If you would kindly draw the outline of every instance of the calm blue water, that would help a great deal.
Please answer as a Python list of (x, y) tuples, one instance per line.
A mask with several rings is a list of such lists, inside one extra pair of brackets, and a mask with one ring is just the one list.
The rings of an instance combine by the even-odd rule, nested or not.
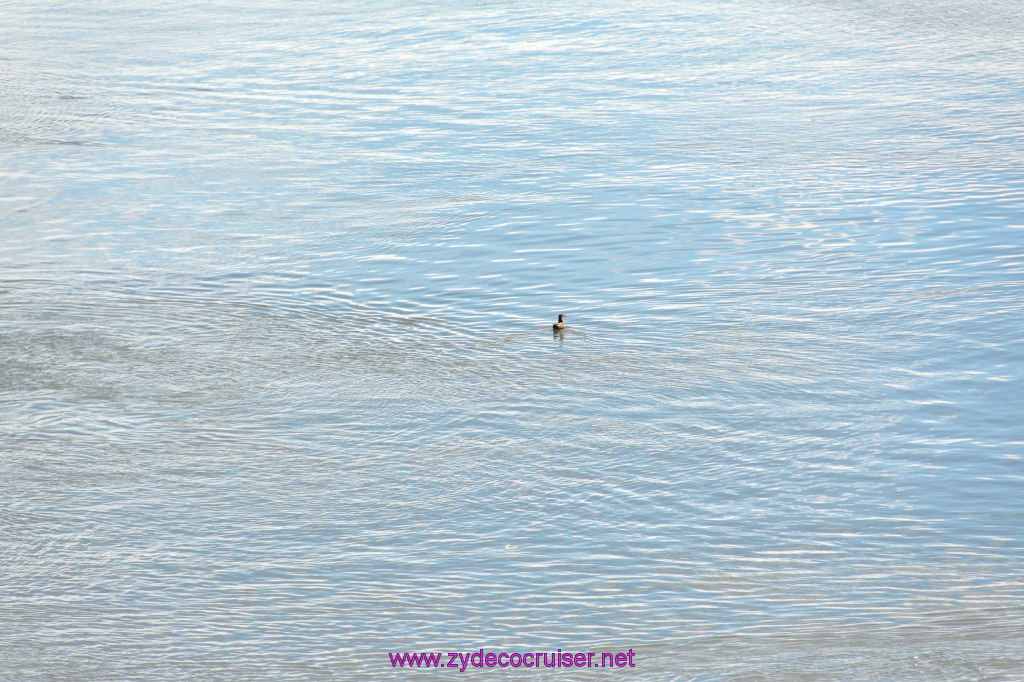
[[(391, 675), (387, 651), (636, 651), (636, 668), (623, 671), (517, 671), (531, 679), (870, 680), (1024, 679), (1024, 16), (1010, 0), (493, 3), (489, 2), (81, 3), (0, 1), (0, 679), (372, 679)], [(431, 671), (437, 680), (500, 673)], [(562, 312), (570, 328), (556, 336), (549, 325)]]

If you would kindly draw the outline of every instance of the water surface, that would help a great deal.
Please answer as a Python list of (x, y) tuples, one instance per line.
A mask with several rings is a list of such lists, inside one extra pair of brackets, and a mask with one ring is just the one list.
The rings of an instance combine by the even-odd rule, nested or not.
[[(1015, 2), (872, 2), (516, 3), (181, 3), (161, 8), (129, 0), (101, 5), (0, 2), (0, 675), (12, 679), (366, 679), (389, 674), (388, 651), (636, 651), (637, 679), (1024, 679), (1024, 385), (1024, 123), (1024, 24)], [(564, 336), (549, 328), (558, 312), (568, 315)], [(519, 671), (546, 680), (571, 672)]]

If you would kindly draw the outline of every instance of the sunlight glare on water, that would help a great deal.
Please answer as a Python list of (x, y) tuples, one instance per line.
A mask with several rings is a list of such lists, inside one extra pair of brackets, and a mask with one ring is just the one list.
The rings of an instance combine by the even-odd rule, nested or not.
[[(97, 5), (0, 1), (0, 612), (0, 677), (15, 679), (370, 679), (390, 674), (389, 651), (636, 651), (636, 668), (585, 671), (598, 679), (1024, 679), (1024, 352), (1024, 118), (1024, 22), (1017, 3), (1002, 0), (562, 3), (419, 2), (185, 3), (163, 6), (129, 0)], [(521, 672), (543, 680), (574, 673), (542, 669)], [(559, 312), (569, 322), (562, 335), (550, 329)]]

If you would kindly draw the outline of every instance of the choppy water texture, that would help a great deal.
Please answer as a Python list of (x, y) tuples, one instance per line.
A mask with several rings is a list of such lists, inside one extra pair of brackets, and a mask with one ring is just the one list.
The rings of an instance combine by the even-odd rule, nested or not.
[[(1024, 111), (1024, 17), (1016, 0), (481, 3), (4, 2), (0, 7), (0, 671), (4, 679), (368, 679), (391, 674), (387, 651), (636, 651), (634, 676), (643, 679), (1024, 679)], [(550, 323), (565, 312), (570, 330), (553, 336)], [(532, 679), (565, 679), (573, 673), (540, 671)]]

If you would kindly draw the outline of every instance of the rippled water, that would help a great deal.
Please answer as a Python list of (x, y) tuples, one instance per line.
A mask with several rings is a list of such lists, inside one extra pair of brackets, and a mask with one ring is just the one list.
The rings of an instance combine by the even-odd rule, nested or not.
[[(367, 679), (391, 674), (387, 651), (635, 650), (637, 668), (586, 676), (656, 679), (1024, 679), (1024, 117), (1024, 20), (1015, 1), (977, 0), (498, 3), (488, 2), (70, 3), (0, 2), (0, 677), (7, 679)], [(562, 336), (549, 328), (558, 312), (570, 323)], [(519, 670), (541, 680), (575, 673)]]

